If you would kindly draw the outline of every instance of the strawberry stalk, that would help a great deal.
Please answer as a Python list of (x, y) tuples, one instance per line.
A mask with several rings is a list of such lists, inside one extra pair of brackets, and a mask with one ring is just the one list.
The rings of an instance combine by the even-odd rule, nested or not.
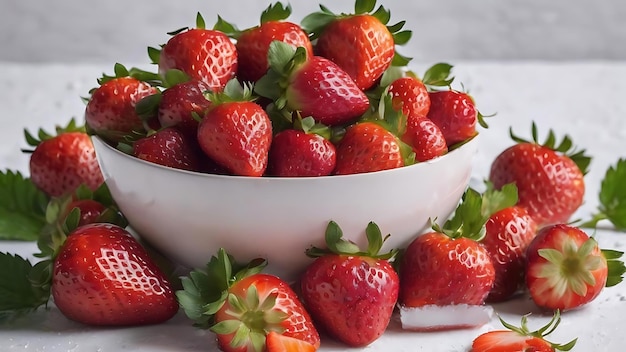
[[(560, 311), (557, 309), (554, 313), (552, 319), (547, 324), (535, 331), (529, 331), (527, 323), (529, 314), (523, 315), (521, 319), (521, 326), (518, 327), (506, 322), (500, 316), (499, 319), (502, 325), (508, 329), (517, 333), (523, 336), (530, 336), (542, 339), (556, 330), (561, 321)], [(578, 339), (574, 339), (566, 344), (558, 344), (549, 342), (552, 348), (557, 351), (570, 351), (575, 345)]]
[(390, 260), (398, 253), (398, 249), (393, 249), (386, 253), (380, 253), (385, 240), (391, 235), (389, 233), (384, 238), (377, 224), (373, 222), (368, 223), (365, 231), (368, 243), (367, 249), (363, 250), (354, 242), (344, 239), (342, 230), (336, 222), (330, 221), (327, 226), (325, 234), (325, 241), (327, 248), (310, 247), (306, 252), (307, 256), (314, 258), (321, 257), (328, 254), (339, 254), (355, 256), (362, 256), (379, 259)]

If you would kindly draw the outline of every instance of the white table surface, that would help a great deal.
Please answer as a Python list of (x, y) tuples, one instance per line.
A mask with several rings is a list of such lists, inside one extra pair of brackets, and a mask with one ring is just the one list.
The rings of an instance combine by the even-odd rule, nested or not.
[[(490, 128), (482, 131), (480, 151), (476, 157), (473, 178), (475, 184), (487, 177), (490, 163), (497, 154), (512, 143), (507, 136), (510, 125), (519, 135), (529, 136), (531, 121), (535, 121), (541, 132), (553, 128), (558, 135), (569, 134), (579, 146), (586, 149), (594, 158), (586, 178), (587, 190), (585, 203), (574, 216), (586, 218), (596, 208), (599, 185), (606, 169), (620, 158), (626, 157), (626, 106), (624, 98), (626, 91), (626, 62), (584, 62), (574, 63), (514, 62), (455, 62), (457, 84), (462, 82), (476, 100), (479, 108), (486, 115), (497, 111), (497, 116), (489, 120)], [(22, 129), (51, 128), (56, 124), (65, 122), (72, 117), (82, 120), (84, 105), (80, 98), (96, 84), (96, 79), (104, 72), (111, 73), (113, 65), (26, 65), (0, 62), (0, 170), (17, 170), (27, 174), (28, 157), (19, 152), (25, 145)], [(212, 333), (195, 329), (182, 313), (165, 324), (132, 328), (92, 328), (68, 321), (52, 305), (49, 310), (42, 310), (10, 325), (0, 325), (0, 351), (212, 351), (217, 350)], [(626, 343), (626, 334), (622, 333), (626, 314), (626, 283), (603, 291), (595, 301), (582, 309), (565, 313), (559, 330), (549, 337), (556, 342), (567, 342), (576, 336), (580, 339), (573, 351), (622, 351)], [(394, 321), (385, 335), (363, 351), (467, 351), (473, 338), (485, 331), (501, 327), (495, 319), (481, 328), (435, 333), (418, 333), (402, 331)], [(495, 305), (495, 309), (509, 322), (518, 323), (521, 315), (531, 312), (530, 325), (537, 328), (549, 320), (525, 296), (507, 303)], [(626, 251), (626, 234), (603, 229), (596, 234), (601, 247)], [(29, 255), (36, 251), (34, 243), (0, 242), (0, 251)], [(324, 338), (320, 351), (355, 351)], [(427, 65), (414, 64), (415, 71), (423, 72)]]

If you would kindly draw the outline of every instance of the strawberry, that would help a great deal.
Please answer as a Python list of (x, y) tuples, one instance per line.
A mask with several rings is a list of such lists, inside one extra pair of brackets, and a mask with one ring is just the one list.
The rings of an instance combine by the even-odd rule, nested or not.
[(319, 335), (309, 315), (295, 293), (286, 282), (275, 276), (261, 273), (267, 262), (255, 259), (245, 266), (239, 265), (221, 248), (217, 255), (212, 257), (205, 269), (195, 269), (187, 276), (182, 278), (183, 290), (177, 292), (177, 296), (188, 317), (195, 321), (197, 326), (210, 329), (216, 334), (219, 347), (222, 351), (235, 352), (246, 352), (250, 351), (261, 352), (266, 350), (266, 338), (271, 331), (311, 344), (316, 350), (320, 345)]
[[(453, 217), (444, 224), (443, 228), (433, 224), (433, 231), (417, 236), (407, 247), (402, 257), (399, 268), (401, 284), (399, 298), (403, 327), (416, 330), (438, 330), (473, 326), (488, 322), (488, 318), (481, 321), (463, 321), (458, 319), (448, 322), (443, 319), (433, 319), (437, 322), (429, 321), (427, 315), (434, 314), (434, 308), (441, 308), (442, 314), (445, 308), (465, 307), (469, 309), (482, 306), (493, 284), (495, 277), (495, 270), (489, 254), (485, 248), (478, 242), (484, 234), (484, 226), (488, 217), (481, 212), (482, 202), (481, 196), (470, 187), (466, 192)], [(420, 321), (413, 323), (412, 318)]]
[(474, 100), (466, 93), (450, 89), (448, 90), (429, 92), (431, 104), (427, 117), (433, 121), (441, 130), (449, 148), (450, 147), (474, 137), (478, 133), (476, 127), (477, 121), (483, 128), (487, 127), (482, 116), (475, 106)]
[(267, 334), (266, 343), (266, 348), (267, 352), (313, 352), (318, 349), (311, 343), (281, 334), (275, 331), (271, 331)]
[(204, 81), (212, 91), (217, 92), (221, 91), (229, 80), (233, 78), (237, 71), (238, 59), (236, 47), (225, 33), (220, 31), (206, 28), (202, 16), (198, 13), (196, 20), (196, 28), (185, 28), (172, 33), (173, 35), (161, 49), (149, 48), (149, 53), (153, 63), (157, 63), (159, 72), (163, 77), (170, 69), (176, 69), (185, 73), (193, 80)]
[(335, 174), (339, 175), (371, 172), (401, 167), (414, 163), (415, 156), (410, 147), (403, 143), (396, 135), (402, 134), (402, 129), (406, 127), (406, 118), (402, 113), (394, 110), (391, 106), (391, 96), (386, 94), (381, 100), (377, 116), (349, 126), (337, 146), (337, 159)]
[(122, 136), (129, 134), (134, 131), (143, 131), (143, 123), (135, 109), (136, 103), (143, 98), (158, 93), (158, 90), (149, 84), (131, 76), (117, 77), (102, 81), (101, 85), (93, 90), (87, 104), (85, 112), (85, 120), (88, 128), (96, 134), (113, 141), (117, 141), (121, 140)]
[(417, 117), (426, 117), (430, 108), (430, 99), (427, 87), (420, 79), (413, 75), (401, 77), (392, 82), (387, 89), (393, 98), (393, 108), (396, 110), (401, 110), (409, 119), (414, 116)]
[(313, 13), (303, 18), (302, 25), (316, 40), (315, 49), (318, 54), (329, 59), (337, 64), (352, 77), (358, 87), (362, 90), (366, 90), (374, 85), (381, 76), (392, 64), (395, 56), (395, 65), (404, 66), (410, 60), (395, 53), (395, 45), (405, 44), (411, 38), (411, 31), (400, 31), (405, 23), (400, 22), (392, 26), (386, 26), (391, 13), (381, 5), (375, 12), (376, 1), (364, 0), (356, 0), (354, 14), (346, 14), (336, 15), (323, 6), (320, 6), (321, 12)]
[(614, 285), (620, 282), (625, 271), (624, 264), (618, 260), (622, 253), (614, 251), (602, 251), (594, 238), (589, 236), (579, 228), (564, 224), (548, 225), (541, 229), (527, 248), (526, 261), (526, 284), (532, 299), (540, 307), (548, 309), (570, 310), (584, 305), (595, 299), (604, 287)]
[(496, 302), (508, 300), (524, 286), (525, 254), (528, 246), (536, 234), (537, 226), (535, 222), (528, 214), (525, 208), (516, 205), (518, 199), (517, 190), (514, 184), (505, 185), (501, 190), (494, 190), (492, 184), (487, 181), (487, 189), (483, 194), (483, 212), (490, 216), (485, 225), (485, 235), (481, 242), (490, 254), (495, 271), (495, 280), (487, 298), (488, 302)]
[(312, 118), (298, 119), (300, 128), (286, 129), (276, 134), (273, 138), (269, 154), (268, 175), (291, 177), (322, 176), (330, 175), (335, 168), (336, 160), (336, 150), (335, 146), (325, 135), (330, 135), (329, 129), (323, 125), (315, 124)]
[(200, 157), (201, 153), (195, 139), (192, 139), (176, 128), (170, 127), (155, 132), (133, 142), (132, 153), (137, 158), (161, 165), (184, 170), (197, 171), (200, 169)]
[(366, 230), (368, 241), (368, 250), (362, 251), (357, 245), (342, 238), (342, 232), (337, 223), (330, 221), (325, 234), (327, 249), (311, 248), (306, 252), (310, 256), (316, 258), (307, 268), (301, 278), (301, 295), (306, 308), (319, 326), (323, 326), (330, 335), (352, 347), (357, 347), (369, 345), (383, 334), (389, 324), (397, 299), (400, 279), (389, 261), (396, 254), (395, 250), (383, 254), (379, 253), (384, 241), (377, 224), (369, 223)]
[(571, 140), (567, 135), (557, 147), (555, 143), (556, 139), (552, 129), (543, 145), (538, 142), (536, 126), (533, 122), (532, 129), (533, 141), (527, 141), (515, 136), (511, 130), (511, 136), (517, 143), (500, 153), (492, 163), (489, 178), (495, 188), (499, 188), (508, 183), (515, 183), (518, 189), (519, 199), (518, 205), (526, 208), (529, 214), (537, 223), (539, 227), (551, 224), (566, 222), (582, 204), (585, 191), (584, 177), (591, 159), (584, 154), (584, 150), (577, 151), (573, 148)]
[(78, 228), (70, 233), (55, 259), (52, 277), (51, 290), (56, 306), (68, 318), (88, 325), (135, 325), (160, 323), (170, 319), (178, 311), (178, 305), (171, 285), (168, 280), (130, 233), (118, 226), (111, 224), (89, 224)]
[(203, 116), (210, 106), (210, 101), (204, 97), (204, 93), (210, 89), (208, 85), (202, 81), (192, 81), (182, 82), (165, 89), (162, 93), (158, 107), (157, 117), (159, 122), (162, 127), (168, 127), (175, 126), (181, 131), (187, 135), (195, 137), (197, 133), (198, 122), (193, 115)]
[(29, 145), (36, 148), (32, 151), (22, 150), (26, 152), (31, 152), (29, 163), (31, 181), (41, 190), (49, 196), (60, 196), (69, 194), (75, 191), (80, 185), (84, 184), (94, 191), (104, 182), (103, 176), (96, 157), (94, 148), (89, 135), (85, 133), (83, 126), (76, 126), (73, 118), (66, 127), (56, 126), (56, 135), (49, 134), (43, 130), (39, 130), (37, 139), (25, 130), (26, 141)]
[(318, 56), (309, 56), (305, 48), (301, 47), (294, 49), (291, 45), (278, 41), (273, 41), (270, 45), (268, 57), (269, 67), (268, 72), (255, 85), (255, 92), (261, 96), (274, 101), (276, 108), (290, 118), (292, 112), (299, 111), (302, 116), (311, 116), (318, 122), (330, 126), (346, 124), (355, 120), (369, 109), (369, 101), (367, 97), (356, 85), (344, 70), (328, 59)]
[(222, 94), (211, 94), (212, 107), (199, 124), (197, 137), (201, 148), (206, 155), (233, 174), (245, 176), (262, 176), (267, 168), (269, 150), (272, 139), (272, 127), (271, 122), (267, 114), (261, 106), (249, 100), (252, 94), (248, 87), (242, 88), (234, 78), (227, 86)]
[(80, 211), (80, 219), (77, 226), (87, 225), (87, 224), (99, 222), (100, 218), (106, 209), (105, 205), (95, 200), (91, 199), (78, 199), (70, 202), (67, 207), (64, 216), (68, 216), (70, 211), (76, 208)]
[(509, 330), (496, 330), (487, 332), (480, 335), (473, 340), (471, 352), (501, 352), (524, 351), (546, 352), (563, 351), (569, 351), (576, 345), (577, 338), (565, 344), (556, 344), (545, 340), (545, 336), (551, 333), (557, 328), (561, 321), (560, 312), (556, 310), (554, 316), (546, 325), (535, 331), (529, 331), (527, 324), (528, 314), (523, 316), (521, 320), (521, 326), (517, 327), (509, 324), (500, 318), (501, 323)]
[(277, 2), (268, 6), (261, 15), (259, 25), (241, 31), (231, 24), (220, 19), (215, 27), (236, 40), (236, 47), (238, 54), (238, 67), (237, 76), (240, 81), (255, 82), (265, 74), (269, 66), (267, 58), (271, 41), (277, 40), (291, 45), (295, 48), (304, 47), (309, 57), (313, 55), (312, 45), (306, 32), (296, 23), (285, 21), (291, 14), (291, 6)]

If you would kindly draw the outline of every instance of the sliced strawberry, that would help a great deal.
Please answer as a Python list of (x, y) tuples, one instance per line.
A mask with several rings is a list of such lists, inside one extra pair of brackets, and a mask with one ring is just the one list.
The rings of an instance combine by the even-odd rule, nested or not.
[(572, 340), (566, 344), (557, 344), (547, 341), (544, 337), (554, 331), (559, 325), (561, 320), (559, 311), (557, 309), (551, 321), (541, 328), (535, 331), (529, 331), (527, 324), (528, 315), (522, 316), (521, 327), (516, 327), (507, 323), (500, 318), (501, 323), (509, 330), (496, 330), (487, 332), (480, 335), (473, 340), (471, 352), (502, 352), (525, 351), (544, 352), (565, 351), (569, 351), (575, 346), (577, 339)]
[(55, 304), (66, 317), (85, 324), (94, 325), (136, 325), (160, 323), (170, 319), (178, 310), (178, 304), (171, 286), (168, 280), (130, 233), (120, 227), (110, 224), (90, 224), (78, 228), (69, 234), (58, 255), (55, 260), (51, 288)]
[(267, 336), (266, 341), (266, 346), (267, 352), (313, 352), (318, 349), (312, 344), (308, 342), (281, 334), (275, 331), (270, 331)]
[(305, 306), (318, 325), (335, 338), (351, 346), (356, 347), (369, 345), (383, 334), (389, 324), (398, 297), (399, 277), (388, 260), (394, 257), (397, 250), (393, 250), (387, 253), (380, 253), (384, 240), (380, 230), (376, 224), (369, 223), (366, 230), (368, 241), (368, 250), (361, 250), (357, 245), (342, 238), (342, 232), (337, 223), (330, 221), (325, 232), (327, 249), (311, 248), (306, 252), (310, 256), (316, 258), (307, 268), (301, 278), (301, 294)]
[(306, 50), (301, 47), (295, 50), (291, 45), (274, 40), (270, 45), (268, 58), (270, 67), (267, 73), (255, 84), (255, 93), (274, 101), (276, 108), (290, 118), (293, 111), (300, 111), (302, 116), (311, 116), (318, 122), (329, 126), (345, 124), (355, 120), (367, 111), (370, 105), (367, 96), (356, 85), (346, 72), (330, 60), (319, 56), (309, 57)]
[(538, 306), (548, 309), (570, 310), (587, 304), (597, 297), (608, 282), (612, 285), (620, 282), (626, 270), (623, 263), (617, 259), (621, 256), (620, 252), (611, 251), (610, 265), (595, 239), (589, 236), (579, 228), (564, 224), (558, 224), (545, 227), (540, 230), (527, 249), (526, 282), (531, 298)]
[(516, 136), (511, 132), (511, 137), (518, 143), (508, 148), (499, 154), (492, 163), (489, 178), (495, 188), (499, 188), (508, 183), (515, 183), (518, 189), (519, 199), (518, 205), (526, 208), (530, 215), (537, 223), (539, 227), (551, 224), (567, 222), (572, 215), (581, 205), (583, 201), (585, 190), (584, 176), (591, 159), (584, 154), (584, 150), (577, 151), (573, 148), (571, 139), (566, 135), (557, 146), (554, 132), (550, 131), (546, 141), (542, 143), (538, 142), (536, 126), (533, 122), (532, 129), (533, 141), (526, 141)]
[(390, 17), (390, 12), (382, 6), (378, 7), (375, 12), (376, 1), (356, 1), (354, 14), (345, 14), (337, 15), (320, 5), (321, 11), (306, 16), (302, 21), (303, 26), (316, 40), (315, 49), (318, 54), (329, 59), (337, 64), (350, 75), (360, 89), (365, 90), (373, 86), (385, 71), (394, 63), (399, 66), (405, 66), (409, 60), (395, 53), (395, 45), (407, 43), (411, 36), (411, 31), (402, 31), (404, 21), (391, 26), (386, 26)]

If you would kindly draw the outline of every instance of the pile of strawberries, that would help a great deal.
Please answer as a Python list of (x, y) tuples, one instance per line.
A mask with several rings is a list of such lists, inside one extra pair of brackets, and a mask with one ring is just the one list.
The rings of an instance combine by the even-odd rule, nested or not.
[(468, 94), (451, 89), (450, 64), (436, 64), (420, 78), (406, 69), (407, 60), (394, 51), (396, 46), (408, 42), (411, 32), (402, 31), (403, 22), (388, 27), (389, 11), (370, 0), (357, 0), (354, 14), (335, 15), (323, 6), (297, 24), (286, 21), (291, 9), (279, 3), (267, 7), (259, 25), (242, 31), (221, 19), (209, 30), (199, 15), (196, 28), (177, 30), (161, 48), (148, 48), (158, 74), (116, 64), (114, 76), (103, 76), (87, 100), (84, 127), (72, 121), (51, 135), (40, 129), (36, 137), (25, 131), (30, 155), (30, 179), (14, 173), (1, 174), (0, 190), (6, 183), (22, 193), (14, 208), (37, 220), (40, 262), (34, 265), (18, 256), (0, 252), (0, 264), (14, 268), (13, 274), (0, 278), (0, 314), (25, 313), (47, 303), (51, 297), (66, 317), (85, 324), (114, 326), (164, 323), (181, 308), (198, 326), (212, 329), (222, 351), (316, 351), (321, 345), (320, 333), (354, 347), (368, 346), (384, 333), (394, 313), (399, 312), (404, 329), (424, 331), (477, 327), (493, 318), (486, 303), (506, 301), (525, 293), (542, 309), (554, 312), (554, 320), (538, 331), (528, 331), (525, 315), (519, 328), (504, 322), (509, 331), (490, 332), (475, 339), (472, 351), (570, 350), (576, 341), (559, 346), (542, 338), (559, 324), (561, 313), (591, 303), (605, 287), (618, 284), (626, 270), (617, 251), (601, 250), (596, 240), (581, 229), (606, 219), (623, 231), (626, 196), (617, 186), (626, 179), (626, 160), (620, 160), (608, 170), (602, 185), (599, 211), (589, 221), (568, 223), (585, 198), (584, 176), (591, 160), (566, 137), (559, 142), (552, 131), (542, 143), (533, 124), (531, 141), (510, 133), (516, 143), (495, 158), (483, 192), (468, 188), (451, 219), (433, 219), (432, 230), (418, 236), (405, 248), (379, 253), (386, 238), (375, 223), (366, 224), (367, 249), (345, 240), (339, 225), (330, 220), (325, 235), (326, 247), (306, 249), (312, 263), (293, 287), (277, 277), (263, 273), (264, 258), (241, 264), (221, 248), (204, 268), (197, 268), (182, 278), (171, 277), (165, 264), (126, 230), (127, 224), (104, 183), (88, 134), (95, 134), (135, 157), (170, 167), (200, 172), (248, 176), (321, 176), (371, 172), (400, 167), (439, 157), (477, 135), (476, 124), (486, 125)]

